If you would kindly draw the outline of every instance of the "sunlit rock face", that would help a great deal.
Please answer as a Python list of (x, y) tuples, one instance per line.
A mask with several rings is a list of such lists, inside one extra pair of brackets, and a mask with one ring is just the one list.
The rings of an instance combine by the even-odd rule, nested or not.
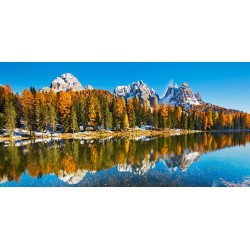
[(75, 172), (70, 173), (66, 173), (66, 171), (61, 170), (58, 176), (58, 178), (64, 182), (69, 184), (72, 185), (77, 184), (81, 181), (82, 181), (85, 176), (88, 172), (87, 170), (78, 170)]
[(154, 89), (149, 89), (148, 85), (141, 80), (137, 82), (133, 82), (133, 83), (126, 86), (117, 86), (113, 92), (117, 97), (123, 97), (127, 100), (131, 98), (137, 97), (143, 101), (143, 102), (147, 100), (152, 104), (155, 98), (159, 98)]
[(183, 83), (181, 87), (178, 87), (177, 83), (172, 86), (169, 86), (164, 97), (161, 99), (159, 101), (160, 104), (164, 102), (168, 105), (171, 104), (174, 106), (182, 106), (187, 108), (191, 106), (193, 106), (200, 105), (204, 103), (202, 100), (200, 93), (194, 94), (190, 87), (189, 86), (187, 82)]
[(71, 89), (74, 91), (77, 91), (84, 90), (83, 86), (81, 84), (76, 77), (69, 73), (64, 73), (66, 74), (62, 74), (61, 77), (57, 77), (54, 81), (52, 81), (51, 85), (51, 89), (55, 91), (55, 92), (68, 91)]

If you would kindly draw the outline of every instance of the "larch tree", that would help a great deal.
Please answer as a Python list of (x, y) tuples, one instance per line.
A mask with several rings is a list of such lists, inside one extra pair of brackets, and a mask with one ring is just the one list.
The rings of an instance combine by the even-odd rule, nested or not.
[(207, 125), (206, 123), (206, 129), (207, 129), (211, 130), (213, 126), (213, 117), (211, 109), (209, 109), (206, 111), (206, 115), (205, 116), (207, 117), (206, 121)]
[(167, 126), (167, 122), (168, 112), (167, 107), (165, 102), (164, 101), (160, 107), (159, 113), (160, 121), (160, 127), (162, 128), (166, 128)]
[(60, 120), (64, 128), (65, 132), (68, 132), (70, 128), (70, 116), (72, 104), (71, 96), (70, 93), (66, 92), (60, 92), (58, 105), (59, 105)]
[(87, 116), (87, 122), (88, 126), (93, 127), (95, 130), (97, 127), (97, 118), (96, 103), (95, 103), (96, 101), (93, 95), (91, 95), (88, 101)]
[(25, 122), (25, 124), (30, 133), (30, 136), (33, 132), (34, 133), (36, 127), (35, 112), (35, 98), (33, 94), (28, 90), (25, 89), (22, 93), (21, 98), (22, 110)]
[(127, 105), (127, 110), (129, 123), (131, 128), (134, 128), (135, 126), (136, 120), (134, 108), (133, 100), (134, 99), (130, 98)]
[(124, 109), (123, 114), (121, 126), (121, 129), (127, 130), (129, 127), (129, 122), (128, 115), (126, 111), (126, 109)]

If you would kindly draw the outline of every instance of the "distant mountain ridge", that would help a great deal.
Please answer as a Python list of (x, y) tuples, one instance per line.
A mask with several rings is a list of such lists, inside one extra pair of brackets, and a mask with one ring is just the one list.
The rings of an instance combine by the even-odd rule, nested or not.
[(166, 103), (166, 105), (172, 104), (174, 106), (181, 106), (189, 108), (191, 106), (200, 105), (204, 103), (201, 97), (200, 93), (194, 94), (187, 82), (183, 83), (180, 88), (176, 83), (172, 86), (168, 86), (168, 88), (163, 98), (159, 98), (159, 96), (154, 89), (150, 89), (147, 84), (141, 80), (125, 86), (117, 86), (113, 92), (117, 97), (123, 97), (127, 100), (130, 98), (138, 97), (142, 101), (148, 100), (152, 104), (154, 99), (157, 98), (159, 104)]
[[(187, 109), (194, 108), (198, 110), (205, 111), (208, 107), (213, 110), (218, 111), (222, 109), (232, 112), (239, 111), (234, 109), (228, 109), (224, 108), (208, 103), (204, 102), (202, 98), (200, 93), (194, 93), (187, 82), (184, 82), (180, 87), (176, 84), (169, 85), (164, 96), (160, 98), (153, 88), (150, 89), (147, 83), (146, 83), (141, 80), (131, 83), (132, 84), (118, 86), (114, 89), (113, 94), (118, 97), (122, 97), (127, 101), (131, 98), (137, 97), (144, 103), (147, 99), (152, 107), (154, 99), (156, 98), (160, 106), (163, 102), (167, 105), (180, 106)], [(70, 73), (65, 73), (58, 77), (51, 82), (50, 87), (44, 87), (38, 91), (43, 92), (48, 92), (52, 90), (57, 93), (63, 91), (67, 91), (71, 90), (76, 91), (89, 90), (93, 90), (92, 86), (88, 84), (84, 88), (77, 78)]]

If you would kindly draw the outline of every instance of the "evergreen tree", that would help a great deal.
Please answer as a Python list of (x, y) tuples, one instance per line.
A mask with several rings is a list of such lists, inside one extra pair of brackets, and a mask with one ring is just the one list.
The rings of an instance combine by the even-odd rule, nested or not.
[(56, 131), (57, 117), (56, 112), (54, 107), (51, 105), (49, 105), (48, 108), (48, 122), (52, 132), (54, 133), (55, 129)]
[(153, 102), (153, 126), (156, 128), (160, 127), (159, 126), (159, 113), (158, 115), (159, 111), (159, 105), (156, 97)]
[(187, 114), (183, 111), (182, 110), (181, 119), (181, 129), (187, 130), (188, 121), (187, 116)]
[(150, 104), (148, 100), (145, 100), (142, 108), (142, 123), (145, 125), (149, 125), (150, 123), (150, 112), (151, 114), (150, 108)]
[(4, 114), (5, 122), (5, 126), (11, 137), (12, 135), (13, 137), (14, 130), (16, 126), (16, 112), (14, 107), (12, 103), (13, 102), (8, 101), (5, 103)]
[(3, 129), (4, 125), (4, 114), (2, 113), (0, 113), (0, 129)]
[(76, 113), (74, 105), (71, 110), (70, 125), (72, 132), (74, 133), (79, 131), (79, 127), (78, 125)]
[(136, 125), (140, 127), (141, 127), (142, 123), (142, 107), (141, 102), (139, 98), (135, 97), (133, 101), (134, 105), (134, 108), (136, 120)]
[(194, 118), (195, 120), (194, 116), (194, 112), (192, 112), (192, 113), (188, 115), (188, 129), (190, 130), (194, 130)]

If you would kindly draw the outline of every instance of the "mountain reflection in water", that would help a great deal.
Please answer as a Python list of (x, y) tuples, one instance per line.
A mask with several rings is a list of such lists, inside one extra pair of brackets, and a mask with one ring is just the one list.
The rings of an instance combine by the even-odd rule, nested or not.
[[(9, 183), (20, 183), (25, 186), (61, 186), (63, 185), (86, 186), (192, 186), (193, 179), (189, 181), (182, 178), (188, 178), (185, 174), (193, 163), (198, 163), (202, 155), (225, 148), (243, 145), (247, 145), (250, 140), (250, 133), (201, 133), (169, 137), (148, 137), (130, 140), (125, 138), (120, 139), (76, 140), (50, 140), (37, 142), (27, 141), (21, 141), (0, 143), (0, 181), (1, 185)], [(209, 168), (207, 173), (201, 173), (200, 170), (196, 170), (196, 175), (199, 175), (200, 180), (195, 180), (194, 186), (205, 186), (210, 185), (209, 181), (203, 182), (203, 176), (212, 172)], [(238, 186), (235, 184), (221, 178), (218, 185), (231, 186)], [(239, 186), (245, 183), (250, 184), (245, 179)], [(173, 178), (173, 172), (179, 173)], [(27, 178), (23, 182), (22, 178)], [(82, 182), (86, 179), (86, 183)]]

